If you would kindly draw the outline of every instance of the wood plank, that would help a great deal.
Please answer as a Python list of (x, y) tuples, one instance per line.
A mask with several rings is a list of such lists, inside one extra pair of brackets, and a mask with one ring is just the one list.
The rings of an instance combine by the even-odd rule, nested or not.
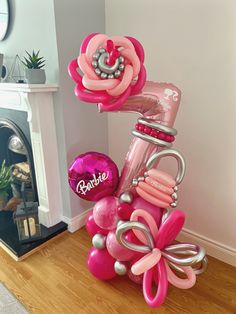
[(0, 270), (0, 279), (20, 300), (32, 313), (47, 313), (80, 314), (87, 313), (92, 314), (129, 313), (186, 313), (197, 314), (206, 313), (219, 314), (236, 313), (236, 268), (210, 257), (208, 271), (198, 277), (197, 284), (190, 290), (181, 290), (170, 286), (166, 303), (158, 309), (152, 309), (147, 306), (143, 298), (141, 286), (135, 284), (125, 277), (118, 277), (108, 282), (103, 282), (95, 279), (87, 270), (86, 259), (91, 240), (84, 229), (72, 234), (66, 233), (39, 251), (20, 262), (16, 262), (2, 250), (0, 250), (1, 265)]
[(1, 248), (8, 254), (16, 261), (21, 261), (25, 259), (36, 252), (37, 252), (46, 246), (53, 241), (62, 236), (66, 233), (68, 233), (68, 231), (67, 230), (62, 232), (50, 239), (38, 246), (33, 249), (25, 254), (19, 257), (12, 252), (5, 244), (5, 243), (0, 240), (0, 248)]

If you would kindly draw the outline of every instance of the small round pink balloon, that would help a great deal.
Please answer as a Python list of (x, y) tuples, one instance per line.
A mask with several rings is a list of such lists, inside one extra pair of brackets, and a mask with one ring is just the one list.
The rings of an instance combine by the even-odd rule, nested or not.
[(109, 231), (107, 230), (105, 230), (99, 227), (95, 222), (93, 216), (93, 212), (90, 212), (87, 217), (85, 227), (86, 225), (86, 229), (89, 235), (93, 237), (95, 234), (99, 233), (105, 235), (107, 235)]
[(108, 251), (112, 257), (113, 257), (117, 260), (122, 261), (128, 261), (134, 257), (135, 252), (131, 251), (124, 247), (119, 244), (116, 238), (116, 232), (114, 231), (110, 231), (107, 236), (106, 242), (106, 246)]
[(116, 229), (115, 228), (118, 221), (117, 208), (118, 204), (118, 200), (116, 197), (112, 196), (108, 196), (101, 199), (95, 204), (93, 212), (94, 221), (100, 228), (110, 230)]
[(141, 285), (143, 281), (143, 275), (134, 275), (131, 271), (130, 269), (127, 274), (128, 274), (128, 276), (134, 283), (139, 284)]
[(118, 184), (119, 176), (118, 169), (116, 165), (109, 157), (104, 154), (96, 152), (90, 152), (77, 156), (70, 166), (68, 173), (70, 188), (81, 198), (91, 201), (97, 201), (105, 196), (112, 195), (115, 191)]
[(92, 247), (89, 252), (87, 260), (87, 263), (89, 271), (97, 278), (101, 280), (107, 280), (111, 279), (116, 276), (116, 274), (114, 269), (114, 265), (116, 260), (110, 255), (106, 249), (97, 249), (93, 247)]

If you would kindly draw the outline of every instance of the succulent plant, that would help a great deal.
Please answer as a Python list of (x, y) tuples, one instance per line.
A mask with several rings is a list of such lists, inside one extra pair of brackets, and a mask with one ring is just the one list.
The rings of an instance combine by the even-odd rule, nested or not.
[(12, 166), (6, 166), (6, 162), (7, 161), (3, 160), (0, 170), (0, 195), (3, 196), (8, 196), (8, 192), (6, 192), (10, 189), (12, 180), (11, 177)]
[(26, 51), (27, 55), (27, 57), (24, 57), (24, 60), (26, 60), (21, 62), (28, 68), (31, 69), (41, 69), (45, 64), (45, 59), (43, 57), (39, 57), (39, 54), (40, 50), (36, 53), (33, 51), (31, 55), (28, 51)]

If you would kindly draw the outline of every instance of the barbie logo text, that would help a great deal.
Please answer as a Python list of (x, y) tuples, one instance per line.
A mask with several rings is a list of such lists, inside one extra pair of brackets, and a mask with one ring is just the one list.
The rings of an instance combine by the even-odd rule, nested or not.
[(84, 180), (80, 180), (77, 185), (76, 190), (77, 193), (81, 194), (86, 195), (86, 193), (97, 186), (102, 182), (108, 179), (109, 175), (109, 173), (107, 172), (102, 172), (104, 173), (99, 173), (97, 177), (95, 176), (97, 175), (93, 174), (93, 179), (88, 181), (87, 184)]

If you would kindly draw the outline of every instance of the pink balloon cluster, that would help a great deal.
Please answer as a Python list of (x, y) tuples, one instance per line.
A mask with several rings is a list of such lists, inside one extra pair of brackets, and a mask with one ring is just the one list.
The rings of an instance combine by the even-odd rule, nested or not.
[[(75, 93), (78, 98), (83, 101), (93, 103), (100, 103), (101, 109), (112, 111), (120, 108), (130, 95), (134, 95), (141, 91), (146, 81), (146, 71), (143, 64), (144, 60), (144, 51), (142, 46), (135, 38), (116, 36), (109, 37), (103, 34), (91, 34), (84, 39), (81, 46), (79, 57), (71, 62), (68, 68), (70, 76), (77, 84), (75, 89)], [(84, 76), (80, 75), (77, 70), (78, 66)]]
[[(68, 68), (70, 76), (76, 82), (75, 93), (80, 100), (92, 103), (99, 103), (99, 111), (116, 111), (137, 112), (143, 116), (138, 120), (143, 130), (132, 131), (135, 137), (132, 143), (120, 178), (115, 163), (106, 155), (94, 152), (90, 152), (79, 156), (74, 160), (69, 170), (69, 183), (73, 191), (81, 198), (92, 201), (96, 201), (92, 212), (87, 217), (86, 228), (92, 239), (93, 246), (89, 252), (87, 262), (89, 271), (97, 278), (101, 280), (108, 280), (113, 278), (117, 275), (127, 275), (134, 283), (142, 284), (144, 297), (148, 305), (152, 307), (160, 306), (166, 298), (169, 283), (183, 290), (192, 287), (196, 280), (196, 274), (203, 272), (207, 263), (204, 250), (197, 245), (186, 243), (174, 245), (174, 241), (181, 230), (185, 220), (184, 214), (178, 210), (169, 213), (168, 207), (176, 207), (178, 186), (182, 180), (185, 168), (179, 153), (170, 149), (165, 151), (166, 155), (175, 157), (181, 170), (175, 179), (167, 174), (156, 169), (153, 158), (161, 157), (157, 153), (161, 147), (170, 147), (172, 143), (164, 141), (170, 134), (175, 135), (177, 131), (172, 128), (178, 108), (180, 99), (180, 92), (173, 84), (163, 83), (146, 82), (146, 72), (143, 64), (144, 60), (144, 53), (142, 45), (135, 39), (131, 37), (114, 36), (110, 37), (102, 34), (91, 34), (84, 39), (80, 49), (80, 56), (76, 59), (72, 60)], [(153, 284), (157, 287), (155, 295), (152, 290)], [(160, 140), (155, 134), (165, 136)], [(185, 278), (179, 277), (179, 273), (185, 274)], [(150, 158), (152, 167), (148, 167)]]

